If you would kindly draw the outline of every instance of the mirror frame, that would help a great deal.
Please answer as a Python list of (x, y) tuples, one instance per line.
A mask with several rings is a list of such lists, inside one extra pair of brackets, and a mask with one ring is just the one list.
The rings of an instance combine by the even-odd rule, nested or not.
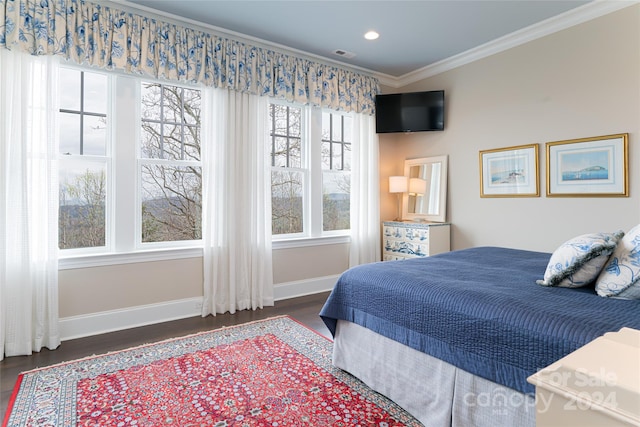
[(434, 215), (412, 213), (408, 212), (409, 194), (404, 192), (403, 197), (403, 205), (402, 210), (404, 219), (416, 221), (442, 222), (446, 222), (447, 183), (448, 155), (439, 156), (411, 159), (405, 160), (404, 176), (410, 177), (410, 167), (418, 165), (422, 166), (431, 163), (440, 163), (442, 164), (440, 180), (440, 185), (439, 204), (442, 208), (438, 214)]

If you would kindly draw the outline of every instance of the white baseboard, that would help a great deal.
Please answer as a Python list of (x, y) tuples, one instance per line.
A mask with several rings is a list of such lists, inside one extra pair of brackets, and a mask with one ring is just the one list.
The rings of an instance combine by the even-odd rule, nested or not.
[(333, 275), (329, 276), (320, 277), (298, 281), (287, 282), (274, 285), (274, 301), (309, 295), (322, 292), (331, 291), (340, 275)]
[[(190, 317), (200, 316), (203, 301), (202, 297), (184, 299), (107, 311), (76, 316), (61, 318), (59, 323), (61, 339), (63, 341), (95, 335)], [(289, 282), (274, 285), (274, 301), (283, 300), (332, 290), (339, 275), (333, 275), (299, 281)]]
[(94, 313), (83, 315), (61, 318), (59, 323), (61, 339), (62, 341), (142, 326), (201, 315), (201, 309), (203, 301), (203, 297), (185, 299), (165, 302)]

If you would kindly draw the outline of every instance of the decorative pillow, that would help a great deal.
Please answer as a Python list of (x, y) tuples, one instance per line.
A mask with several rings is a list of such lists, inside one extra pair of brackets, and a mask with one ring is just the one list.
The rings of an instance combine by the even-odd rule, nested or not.
[(599, 296), (626, 299), (640, 299), (640, 225), (637, 225), (626, 234), (611, 256), (606, 266), (597, 279), (596, 284), (596, 290)]
[(585, 286), (595, 281), (606, 263), (624, 234), (623, 230), (612, 233), (599, 233), (585, 234), (568, 240), (555, 250), (551, 257), (544, 275), (544, 280), (537, 280), (538, 285), (575, 288)]

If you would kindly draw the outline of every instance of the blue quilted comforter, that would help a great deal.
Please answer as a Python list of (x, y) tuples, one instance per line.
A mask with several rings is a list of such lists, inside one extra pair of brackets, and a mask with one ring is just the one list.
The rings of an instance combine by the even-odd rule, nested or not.
[(597, 295), (592, 287), (574, 289), (544, 287), (535, 283), (543, 277), (550, 254), (497, 247), (477, 247), (428, 257), (396, 262), (383, 262), (364, 265), (350, 269), (341, 276), (320, 314), (333, 335), (339, 318), (368, 328), (382, 335), (443, 360), (476, 375), (525, 393), (533, 393), (534, 387), (525, 381), (527, 377), (606, 332), (616, 331), (625, 326), (640, 330), (640, 301), (607, 299)]

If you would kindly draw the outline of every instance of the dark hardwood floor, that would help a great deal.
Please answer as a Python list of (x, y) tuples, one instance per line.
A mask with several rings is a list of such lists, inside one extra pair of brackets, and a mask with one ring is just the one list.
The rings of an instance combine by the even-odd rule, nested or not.
[(329, 294), (328, 292), (275, 302), (275, 306), (253, 311), (247, 310), (231, 314), (203, 317), (195, 317), (83, 338), (63, 342), (59, 348), (52, 351), (45, 349), (30, 356), (19, 356), (6, 358), (0, 362), (0, 424), (4, 417), (12, 391), (19, 373), (33, 369), (97, 354), (101, 354), (166, 339), (243, 323), (279, 315), (288, 315), (329, 338), (330, 334), (318, 314)]

